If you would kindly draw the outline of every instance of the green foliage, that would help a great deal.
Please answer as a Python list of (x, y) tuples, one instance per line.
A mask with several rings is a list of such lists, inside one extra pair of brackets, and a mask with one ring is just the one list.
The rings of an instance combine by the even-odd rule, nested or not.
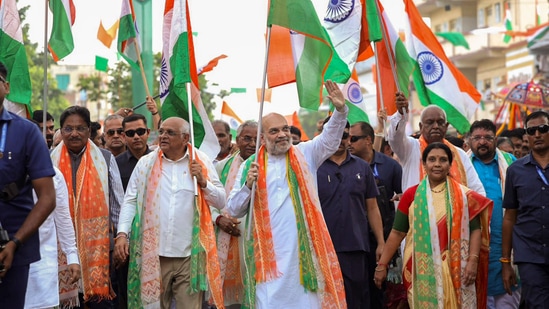
[[(23, 32), (23, 40), (28, 58), (29, 72), (31, 80), (32, 89), (31, 106), (33, 110), (42, 110), (44, 102), (44, 86), (48, 84), (47, 101), (47, 111), (53, 116), (57, 123), (62, 112), (70, 105), (68, 100), (64, 96), (63, 92), (57, 87), (57, 82), (48, 71), (47, 79), (47, 83), (44, 83), (44, 52), (37, 52), (38, 44), (30, 42), (28, 35), (30, 25), (25, 23), (26, 15), (29, 6), (26, 6), (19, 9), (19, 13)], [(52, 57), (48, 54), (48, 68), (53, 61)]]
[(109, 95), (109, 101), (111, 104), (114, 111), (118, 110), (121, 106), (129, 106), (132, 104), (133, 100), (132, 86), (131, 69), (130, 65), (124, 61), (118, 61), (113, 68), (109, 68), (108, 73), (109, 77), (109, 81), (107, 87)]
[(98, 102), (103, 99), (104, 99), (107, 93), (103, 89), (103, 84), (102, 79), (99, 73), (88, 76), (83, 75), (79, 77), (79, 82), (78, 80), (77, 86), (80, 91), (84, 90), (87, 94), (88, 100), (94, 102)]

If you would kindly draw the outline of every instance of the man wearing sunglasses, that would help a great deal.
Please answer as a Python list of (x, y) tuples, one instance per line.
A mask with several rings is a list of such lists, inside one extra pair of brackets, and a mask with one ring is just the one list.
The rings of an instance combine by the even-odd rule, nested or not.
[(123, 187), (125, 191), (134, 168), (140, 158), (145, 155), (151, 152), (147, 144), (150, 131), (147, 126), (146, 117), (140, 114), (133, 114), (124, 118), (122, 122), (124, 141), (126, 145), (126, 151), (117, 156), (116, 159), (120, 172)]
[[(317, 179), (319, 198), (325, 220), (336, 252), (343, 276), (347, 304), (347, 308), (382, 308), (380, 307), (370, 307), (370, 301), (373, 291), (368, 286), (374, 273), (369, 274), (369, 264), (376, 264), (376, 254), (380, 257), (384, 244), (382, 220), (376, 199), (379, 194), (372, 171), (364, 160), (350, 153), (348, 149), (349, 137), (349, 123), (347, 122), (338, 150), (320, 166), (317, 172)], [(374, 233), (376, 242), (372, 245), (369, 234), (370, 227)]]
[(122, 125), (123, 117), (117, 114), (115, 114), (107, 117), (104, 122), (104, 132), (105, 148), (111, 152), (115, 157), (123, 153), (126, 149), (126, 144), (124, 136), (124, 129)]
[(507, 170), (503, 206), (506, 210), (503, 218), (502, 239), (502, 255), (500, 259), (504, 286), (508, 294), (512, 294), (512, 287), (517, 285), (517, 281), (511, 259), (511, 249), (513, 249), (514, 264), (518, 266), (522, 286), (521, 297), (525, 308), (546, 308), (549, 301), (549, 182), (549, 114), (544, 111), (536, 111), (527, 116), (525, 123), (528, 138), (530, 153), (514, 162)]

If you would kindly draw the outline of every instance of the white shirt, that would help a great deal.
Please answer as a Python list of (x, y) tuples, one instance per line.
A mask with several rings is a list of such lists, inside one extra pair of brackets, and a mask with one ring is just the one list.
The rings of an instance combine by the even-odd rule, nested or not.
[[(189, 156), (187, 151), (182, 158), (173, 161), (162, 155), (162, 174), (158, 188), (160, 192), (159, 211), (160, 232), (159, 247), (159, 256), (170, 257), (185, 257), (190, 256), (191, 252), (194, 211), (194, 184), (189, 168)], [(149, 156), (158, 156), (157, 150), (140, 159), (130, 178), (121, 210), (118, 228), (118, 232), (129, 234), (132, 222), (136, 212), (137, 195), (144, 192), (137, 192), (137, 177), (147, 174), (144, 168), (144, 160)], [(203, 191), (208, 204), (219, 209), (225, 208), (226, 194), (213, 165), (206, 155), (196, 149), (194, 150), (208, 170), (209, 181)]]
[[(407, 189), (417, 184), (421, 181), (419, 172), (422, 164), (422, 157), (419, 140), (406, 135), (405, 129), (407, 121), (407, 115), (402, 116), (398, 111), (389, 117), (390, 125), (388, 135), (388, 141), (392, 149), (397, 155), (401, 164), (403, 169), (402, 180), (402, 186), (403, 192)], [(486, 195), (485, 191), (476, 171), (466, 153), (462, 149), (455, 147), (459, 154), (459, 158), (454, 158), (454, 160), (461, 160), (467, 177), (467, 186), (471, 189), (484, 196)]]
[[(311, 293), (306, 291), (300, 282), (298, 239), (296, 220), (293, 203), (290, 194), (286, 169), (286, 160), (285, 155), (277, 156), (269, 155), (267, 165), (267, 189), (271, 228), (278, 272), (283, 274), (278, 278), (265, 283), (256, 284), (256, 305), (257, 309), (270, 308), (320, 308), (319, 299), (317, 293)], [(301, 143), (295, 146), (304, 156), (316, 188), (316, 175), (318, 167), (337, 150), (346, 122), (347, 109), (342, 113), (335, 111), (330, 120), (325, 126), (323, 132), (311, 141)], [(244, 166), (242, 164), (227, 203), (230, 214), (239, 218), (248, 213), (250, 194), (250, 189), (245, 185), (240, 186)], [(310, 194), (317, 194), (315, 191)]]
[[(67, 258), (67, 264), (79, 264), (79, 260), (76, 245), (74, 228), (70, 214), (67, 186), (62, 173), (54, 166), (56, 174), (53, 178), (56, 192), (56, 207), (39, 228), (40, 246), (40, 251), (41, 259), (35, 262), (30, 265), (28, 282), (25, 301), (25, 308), (49, 308), (59, 305), (58, 270), (58, 261), (57, 240)], [(36, 204), (37, 198), (33, 190), (33, 196)]]

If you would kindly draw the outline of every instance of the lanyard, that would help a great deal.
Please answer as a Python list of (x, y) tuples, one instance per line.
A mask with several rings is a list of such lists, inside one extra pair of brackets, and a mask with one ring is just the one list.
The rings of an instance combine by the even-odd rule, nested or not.
[(6, 140), (7, 132), (7, 122), (4, 122), (2, 125), (1, 137), (0, 144), (0, 158), (2, 158), (4, 153)]
[(373, 173), (374, 176), (377, 180), (379, 177), (379, 172), (378, 174), (377, 164), (374, 164)]
[(540, 167), (536, 166), (536, 169), (538, 173), (545, 185), (549, 186), (549, 183), (547, 179), (542, 171)]

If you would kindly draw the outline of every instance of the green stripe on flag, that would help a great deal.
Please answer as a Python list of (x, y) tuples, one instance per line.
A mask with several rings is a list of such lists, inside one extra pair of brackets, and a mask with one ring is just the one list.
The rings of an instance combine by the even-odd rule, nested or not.
[(95, 69), (99, 71), (107, 72), (108, 70), (108, 59), (99, 56), (95, 56)]
[(229, 92), (234, 93), (245, 93), (247, 92), (247, 88), (231, 88), (231, 91)]
[(443, 38), (455, 46), (462, 46), (469, 50), (470, 48), (468, 43), (463, 34), (459, 32), (438, 32), (434, 34), (436, 35)]
[(368, 26), (369, 40), (373, 42), (380, 41), (383, 37), (382, 33), (380, 20), (376, 4), (376, 0), (366, 0), (366, 18)]
[(421, 71), (418, 67), (413, 73), (413, 77), (414, 83), (416, 87), (417, 93), (420, 101), (423, 106), (427, 106), (431, 104), (438, 106), (445, 111), (447, 117), (447, 121), (453, 126), (454, 126), (459, 133), (464, 134), (469, 131), (470, 127), (470, 123), (468, 119), (449, 102), (444, 99), (426, 87), (425, 86), (421, 72)]

